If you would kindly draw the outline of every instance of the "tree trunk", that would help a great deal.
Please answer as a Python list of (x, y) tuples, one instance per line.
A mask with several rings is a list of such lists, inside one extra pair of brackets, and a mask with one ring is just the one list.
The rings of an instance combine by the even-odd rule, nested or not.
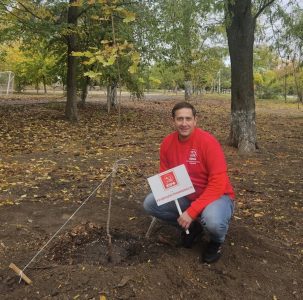
[(35, 86), (36, 90), (36, 93), (39, 94), (39, 83), (37, 79)]
[(42, 76), (43, 85), (44, 89), (44, 94), (47, 94), (46, 80), (45, 76)]
[(85, 105), (86, 100), (88, 93), (88, 89), (90, 82), (90, 78), (87, 76), (86, 75), (82, 82), (81, 91), (81, 106), (84, 107)]
[(284, 100), (286, 104), (287, 101), (287, 75), (285, 72), (284, 81)]
[(116, 109), (118, 104), (117, 97), (117, 84), (118, 83), (114, 82), (110, 84), (108, 84), (107, 89), (107, 100), (108, 114), (114, 106)]
[(184, 79), (185, 97), (185, 101), (190, 102), (192, 95), (192, 76), (191, 72), (192, 66), (192, 35), (191, 21), (193, 18), (193, 14), (194, 0), (190, 1), (186, 0), (182, 9), (182, 21), (181, 21), (183, 28), (183, 38), (184, 40), (182, 52), (182, 57), (184, 68)]
[(66, 82), (67, 96), (67, 100), (65, 110), (65, 115), (67, 119), (73, 122), (78, 121), (77, 100), (77, 90), (76, 77), (77, 61), (76, 57), (72, 56), (72, 52), (76, 50), (76, 35), (73, 30), (74, 30), (77, 24), (78, 12), (78, 7), (70, 5), (77, 1), (77, 0), (69, 0), (70, 7), (69, 5), (68, 12), (68, 21), (69, 29), (71, 30), (67, 38), (68, 47), (67, 52), (67, 78)]
[(185, 101), (189, 102), (191, 100), (192, 94), (192, 82), (190, 80), (186, 80), (184, 83), (185, 89)]
[(298, 66), (295, 65), (295, 60), (293, 60), (293, 73), (295, 84), (296, 90), (298, 101), (298, 102), (303, 102), (303, 95), (301, 83), (299, 81), (298, 75), (300, 71), (300, 62), (298, 62)]
[(253, 51), (255, 24), (255, 19), (252, 15), (252, 7), (251, 0), (228, 0), (226, 15), (227, 19), (227, 28), (226, 26), (231, 64), (231, 121), (230, 134), (228, 140), (229, 145), (233, 146), (238, 148), (240, 152), (245, 153), (256, 151), (256, 132), (255, 109), (255, 104), (253, 80)]

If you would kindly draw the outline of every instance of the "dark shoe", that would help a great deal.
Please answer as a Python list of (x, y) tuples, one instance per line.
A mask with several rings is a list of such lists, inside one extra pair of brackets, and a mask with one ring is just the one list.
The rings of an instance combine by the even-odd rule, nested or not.
[(195, 221), (194, 221), (189, 228), (189, 234), (185, 234), (187, 233), (184, 231), (181, 232), (181, 246), (185, 248), (191, 248), (193, 245), (198, 236), (202, 233), (203, 230), (201, 225), (199, 222)]
[(218, 261), (221, 256), (221, 243), (210, 241), (202, 258), (203, 262), (210, 263), (208, 264)]

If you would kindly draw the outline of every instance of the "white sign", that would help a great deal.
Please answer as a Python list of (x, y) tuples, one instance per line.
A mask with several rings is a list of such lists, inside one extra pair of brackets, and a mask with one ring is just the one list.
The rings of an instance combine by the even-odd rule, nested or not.
[(158, 174), (151, 177), (147, 179), (152, 191), (158, 206), (162, 205), (164, 204), (195, 192), (195, 190), (193, 186), (187, 171), (184, 165), (181, 165), (174, 168), (170, 169)]

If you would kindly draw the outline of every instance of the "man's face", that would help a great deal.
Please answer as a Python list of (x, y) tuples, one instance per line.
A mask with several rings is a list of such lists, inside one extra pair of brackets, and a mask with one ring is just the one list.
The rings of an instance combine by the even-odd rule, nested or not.
[(193, 114), (191, 109), (189, 108), (183, 108), (176, 111), (175, 112), (175, 117), (173, 118), (173, 122), (176, 130), (178, 131), (180, 140), (186, 140), (190, 136), (194, 129), (196, 125), (196, 119)]

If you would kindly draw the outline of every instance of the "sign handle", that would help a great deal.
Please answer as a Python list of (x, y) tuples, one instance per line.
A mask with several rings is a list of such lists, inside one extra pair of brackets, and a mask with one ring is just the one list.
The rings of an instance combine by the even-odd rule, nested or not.
[[(176, 199), (174, 200), (178, 211), (180, 216), (182, 215), (182, 212), (179, 204), (178, 199)], [(188, 233), (189, 235), (189, 230), (188, 229), (185, 231), (187, 235)]]

